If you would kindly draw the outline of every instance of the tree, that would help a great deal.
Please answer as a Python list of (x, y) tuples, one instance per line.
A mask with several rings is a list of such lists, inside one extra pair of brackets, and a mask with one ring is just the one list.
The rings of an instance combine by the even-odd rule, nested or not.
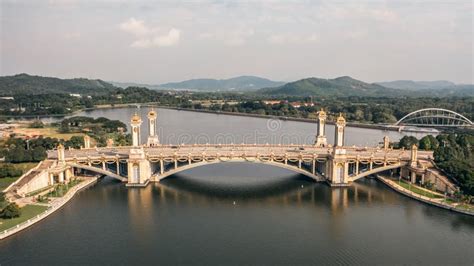
[(82, 146), (84, 146), (84, 137), (82, 136), (73, 136), (69, 139), (71, 140), (66, 141), (66, 142), (65, 146), (69, 148), (70, 147), (75, 149), (79, 149)]
[(10, 151), (5, 158), (6, 163), (7, 162), (16, 163), (25, 162), (26, 158), (24, 149), (20, 147), (15, 147), (14, 149), (10, 150)]
[(0, 164), (0, 178), (11, 177), (17, 177), (22, 175), (23, 173), (24, 172), (20, 169), (16, 169), (12, 164), (4, 163), (6, 164)]
[(401, 138), (399, 142), (399, 148), (412, 149), (410, 148), (414, 145), (418, 145), (418, 139), (416, 137), (412, 136), (405, 136)]
[(5, 194), (6, 193), (0, 192), (0, 214), (3, 210), (9, 203), (6, 199)]
[(45, 148), (38, 146), (33, 149), (31, 153), (32, 153), (31, 156), (33, 161), (38, 162), (44, 160), (46, 157), (47, 156)]
[(461, 134), (457, 136), (453, 134), (448, 135), (438, 135), (436, 139), (440, 141), (441, 145), (434, 150), (434, 159), (437, 165), (450, 177), (458, 181), (463, 192), (469, 195), (474, 195), (474, 147), (471, 146), (472, 134)]
[(31, 128), (44, 128), (44, 126), (43, 122), (39, 120), (36, 120), (28, 126)]
[(1, 211), (0, 216), (1, 217), (7, 219), (11, 219), (17, 217), (18, 217), (21, 215), (21, 211), (19, 207), (16, 203), (11, 203), (8, 205)]
[(438, 140), (434, 137), (431, 135), (427, 135), (420, 139), (419, 144), (419, 148), (423, 150), (433, 150), (437, 148), (438, 148), (439, 144)]

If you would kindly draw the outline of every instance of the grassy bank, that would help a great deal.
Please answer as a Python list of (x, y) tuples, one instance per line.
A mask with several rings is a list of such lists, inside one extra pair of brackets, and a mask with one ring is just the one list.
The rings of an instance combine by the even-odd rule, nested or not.
[(55, 189), (49, 193), (48, 192), (47, 197), (63, 197), (69, 190), (70, 189), (78, 184), (83, 181), (80, 179), (73, 179), (67, 184), (60, 184), (56, 185)]
[(16, 218), (10, 219), (1, 219), (0, 217), (0, 231), (2, 231), (15, 226), (30, 219), (43, 212), (48, 208), (47, 206), (33, 205), (25, 205), (21, 210), (21, 216)]
[(406, 181), (402, 179), (397, 183), (401, 186), (406, 189), (411, 191), (411, 192), (427, 197), (434, 199), (441, 198), (443, 197), (437, 194), (433, 193), (432, 193), (423, 189), (422, 189), (415, 185), (411, 184)]
[(61, 133), (59, 132), (57, 127), (32, 128), (26, 127), (19, 127), (14, 129), (14, 133), (20, 135), (30, 136), (30, 137), (43, 135), (41, 136), (46, 137), (44, 138), (48, 137), (67, 140), (74, 136), (81, 136), (84, 134), (80, 133)]
[(0, 191), (3, 191), (5, 189), (11, 184), (16, 181), (19, 177), (7, 177), (3, 178), (0, 178)]

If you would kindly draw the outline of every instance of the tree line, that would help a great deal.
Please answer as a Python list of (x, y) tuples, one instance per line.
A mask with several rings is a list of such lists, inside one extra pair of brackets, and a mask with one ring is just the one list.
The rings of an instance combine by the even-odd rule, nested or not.
[(457, 181), (465, 194), (474, 195), (474, 134), (470, 133), (464, 133), (460, 134), (441, 134), (434, 137), (430, 135), (424, 137), (419, 140), (415, 137), (411, 136), (405, 136), (398, 142), (398, 147), (403, 148), (410, 149), (413, 145), (417, 145), (419, 149), (426, 150), (432, 150), (434, 151), (433, 155), (436, 165), (440, 168), (451, 178)]

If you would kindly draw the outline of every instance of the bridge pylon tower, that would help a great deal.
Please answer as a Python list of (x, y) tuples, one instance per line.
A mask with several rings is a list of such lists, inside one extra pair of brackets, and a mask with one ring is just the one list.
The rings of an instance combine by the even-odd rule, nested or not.
[(345, 186), (349, 185), (349, 164), (348, 159), (346, 153), (346, 149), (344, 148), (345, 142), (345, 135), (344, 137), (346, 123), (345, 119), (341, 113), (336, 121), (335, 128), (335, 141), (332, 154), (330, 155), (328, 172), (329, 182), (331, 186)]
[(321, 109), (318, 113), (318, 121), (317, 134), (315, 144), (315, 146), (320, 147), (326, 147), (327, 145), (327, 140), (325, 134), (325, 127), (327, 116), (326, 112), (321, 108)]
[(346, 121), (344, 117), (343, 118), (342, 113), (340, 113), (340, 114), (336, 121), (335, 128), (335, 142), (334, 146), (337, 147), (343, 147), (345, 142), (345, 131)]
[(156, 111), (152, 109), (147, 115), (148, 121), (149, 130), (149, 134), (147, 142), (147, 146), (156, 146), (160, 144), (159, 141), (158, 135), (156, 133), (156, 129), (157, 113)]
[(390, 147), (390, 140), (388, 136), (384, 136), (383, 139), (383, 144), (384, 150), (388, 150)]
[(85, 135), (83, 139), (84, 139), (84, 148), (86, 149), (90, 149), (91, 145), (91, 140), (90, 136), (86, 135)]
[(418, 148), (414, 143), (411, 148), (410, 162), (410, 166), (415, 167), (417, 166), (418, 150)]
[(128, 175), (127, 186), (136, 186), (141, 187), (147, 185), (150, 179), (151, 175), (151, 166), (150, 161), (147, 160), (145, 152), (143, 147), (138, 147), (130, 150), (128, 161)]
[(136, 147), (139, 146), (140, 146), (140, 127), (142, 123), (142, 121), (140, 117), (136, 112), (132, 117), (131, 119), (132, 137), (132, 146)]

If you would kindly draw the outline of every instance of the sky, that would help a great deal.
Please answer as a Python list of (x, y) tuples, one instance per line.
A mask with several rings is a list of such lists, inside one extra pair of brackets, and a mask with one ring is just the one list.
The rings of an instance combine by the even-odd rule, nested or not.
[(458, 83), (473, 83), (474, 69), (473, 1), (443, 0), (340, 1), (266, 0), (258, 1), (197, 1), (93, 0), (0, 0), (0, 76), (23, 73), (64, 78), (86, 77), (113, 81), (155, 84), (197, 78), (227, 78), (242, 75), (254, 75), (280, 81), (290, 81), (309, 77), (332, 78), (346, 75), (368, 82), (386, 81), (403, 79), (420, 80), (448, 80)]

